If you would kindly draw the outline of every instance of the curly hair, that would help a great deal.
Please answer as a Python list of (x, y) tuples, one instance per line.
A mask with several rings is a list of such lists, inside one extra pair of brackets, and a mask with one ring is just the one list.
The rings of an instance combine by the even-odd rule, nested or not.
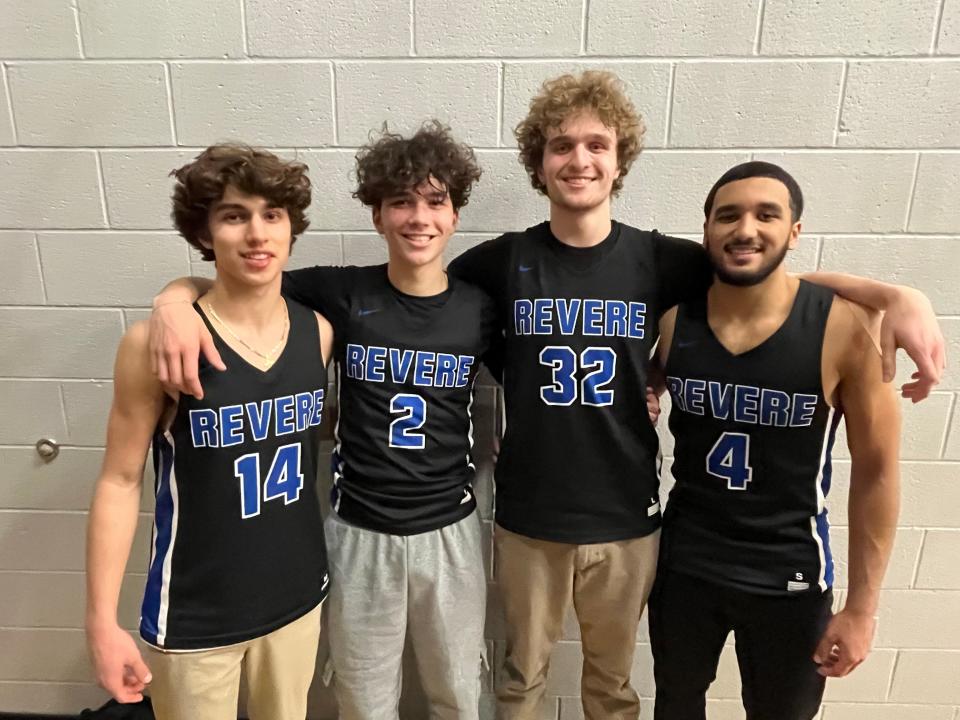
[(612, 193), (617, 194), (623, 186), (623, 180), (635, 160), (640, 155), (645, 127), (642, 118), (626, 95), (624, 84), (615, 74), (607, 71), (588, 70), (578, 75), (567, 74), (545, 81), (540, 91), (531, 101), (528, 114), (517, 126), (514, 132), (520, 151), (520, 159), (528, 174), (534, 188), (543, 194), (547, 193), (545, 185), (537, 175), (542, 168), (547, 129), (560, 127), (570, 117), (580, 111), (593, 112), (602, 123), (616, 133), (618, 163), (621, 175), (613, 181)]
[(241, 144), (217, 144), (207, 148), (191, 162), (170, 173), (176, 180), (172, 196), (172, 219), (179, 234), (191, 245), (199, 250), (204, 260), (214, 260), (213, 250), (202, 245), (201, 240), (210, 240), (208, 223), (209, 211), (223, 196), (227, 187), (231, 186), (244, 193), (263, 197), (276, 206), (286, 208), (291, 224), (291, 245), (309, 225), (305, 212), (311, 201), (311, 186), (306, 165), (296, 162), (288, 162), (265, 150)]
[(383, 200), (402, 194), (433, 178), (440, 183), (450, 198), (454, 209), (458, 211), (467, 204), (473, 184), (480, 178), (482, 172), (470, 147), (455, 141), (450, 133), (450, 129), (435, 119), (424, 123), (417, 132), (408, 138), (389, 132), (385, 124), (378, 139), (360, 148), (356, 156), (357, 189), (351, 194), (366, 206), (379, 208)]

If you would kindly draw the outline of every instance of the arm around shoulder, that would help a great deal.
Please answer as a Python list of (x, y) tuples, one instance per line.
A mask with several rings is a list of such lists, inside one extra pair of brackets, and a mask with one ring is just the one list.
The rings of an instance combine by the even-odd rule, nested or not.
[(180, 278), (167, 285), (155, 301), (149, 324), (150, 367), (160, 381), (169, 385), (179, 391), (202, 398), (203, 391), (199, 381), (199, 356), (202, 351), (214, 367), (223, 370), (225, 366), (213, 342), (212, 336), (192, 305), (211, 285), (211, 281), (201, 278)]
[(945, 366), (945, 342), (930, 300), (920, 291), (906, 286), (894, 285), (845, 273), (827, 272), (815, 272), (801, 275), (804, 279), (829, 288), (844, 298), (885, 312), (882, 323), (881, 336), (883, 378), (887, 381), (893, 380), (896, 370), (896, 348), (903, 348), (916, 364), (917, 369), (912, 382), (906, 383), (901, 390), (902, 395), (916, 403), (926, 398), (939, 381)]

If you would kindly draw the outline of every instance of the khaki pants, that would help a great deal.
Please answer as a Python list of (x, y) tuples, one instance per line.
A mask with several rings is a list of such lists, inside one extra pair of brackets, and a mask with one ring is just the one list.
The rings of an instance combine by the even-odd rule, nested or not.
[(320, 627), (320, 606), (302, 617), (262, 637), (225, 647), (193, 652), (166, 652), (148, 646), (144, 657), (153, 675), (149, 690), (157, 720), (236, 720), (241, 670), (243, 666), (248, 690), (247, 709), (250, 720), (303, 720), (306, 716), (308, 691), (314, 674)]
[(506, 656), (503, 676), (498, 691), (498, 719), (503, 720), (539, 720), (551, 650), (561, 636), (564, 617), (572, 600), (580, 628), (584, 660), (582, 669), (581, 694), (585, 720), (636, 720), (639, 716), (639, 698), (630, 683), (638, 623), (654, 580), (659, 542), (659, 531), (645, 537), (621, 541), (582, 545), (536, 540), (495, 527), (496, 575), (504, 605), (506, 625)]

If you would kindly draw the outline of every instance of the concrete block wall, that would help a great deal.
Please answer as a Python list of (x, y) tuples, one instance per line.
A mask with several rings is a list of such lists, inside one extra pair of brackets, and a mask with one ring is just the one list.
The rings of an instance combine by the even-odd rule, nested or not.
[[(809, 199), (802, 244), (790, 260), (797, 270), (842, 269), (915, 285), (930, 294), (947, 336), (954, 364), (960, 353), (960, 92), (960, 0), (526, 0), (485, 0), (453, 6), (440, 0), (222, 0), (146, 3), (115, 0), (3, 0), (0, 16), (0, 406), (0, 711), (70, 713), (104, 699), (92, 683), (83, 640), (83, 531), (89, 494), (101, 458), (114, 346), (160, 285), (171, 276), (210, 271), (170, 230), (167, 173), (209, 143), (230, 138), (266, 145), (310, 164), (315, 190), (310, 230), (295, 248), (294, 264), (382, 262), (386, 255), (367, 214), (349, 195), (353, 152), (383, 121), (404, 132), (428, 117), (439, 117), (476, 148), (485, 172), (451, 246), (451, 255), (498, 232), (525, 227), (546, 217), (547, 205), (528, 185), (510, 133), (540, 81), (561, 71), (608, 67), (623, 77), (648, 126), (646, 147), (615, 206), (618, 219), (696, 238), (703, 195), (719, 172), (750, 157), (779, 161), (798, 176)], [(886, 584), (876, 650), (849, 679), (829, 683), (821, 719), (960, 720), (960, 418), (960, 376), (954, 368), (928, 402), (905, 409), (902, 526)], [(553, 658), (545, 718), (577, 720), (580, 647), (572, 619)], [(708, 710), (712, 719), (742, 718), (732, 646), (724, 654)], [(150, 504), (147, 500), (121, 604), (123, 623), (134, 627), (145, 562)], [(850, 468), (841, 451), (832, 503), (837, 551), (846, 548), (845, 476)], [(646, 629), (640, 629), (634, 678), (649, 718), (653, 687)], [(495, 394), (485, 387), (478, 403), (479, 446), (488, 447)], [(487, 636), (494, 661), (503, 651), (496, 589), (492, 584)], [(55, 437), (64, 447), (56, 461), (43, 465), (31, 446), (41, 437)], [(312, 695), (311, 718), (334, 718), (331, 695), (317, 683)], [(489, 537), (492, 495), (488, 463), (479, 482)], [(414, 680), (403, 705), (407, 718), (425, 717)], [(484, 712), (493, 711), (487, 676)]]

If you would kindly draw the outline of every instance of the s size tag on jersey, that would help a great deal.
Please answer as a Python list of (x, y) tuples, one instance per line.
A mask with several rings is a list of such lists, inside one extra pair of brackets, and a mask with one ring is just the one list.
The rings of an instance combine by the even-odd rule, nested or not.
[(810, 586), (809, 582), (787, 581), (787, 590), (790, 592), (799, 592), (808, 590)]

